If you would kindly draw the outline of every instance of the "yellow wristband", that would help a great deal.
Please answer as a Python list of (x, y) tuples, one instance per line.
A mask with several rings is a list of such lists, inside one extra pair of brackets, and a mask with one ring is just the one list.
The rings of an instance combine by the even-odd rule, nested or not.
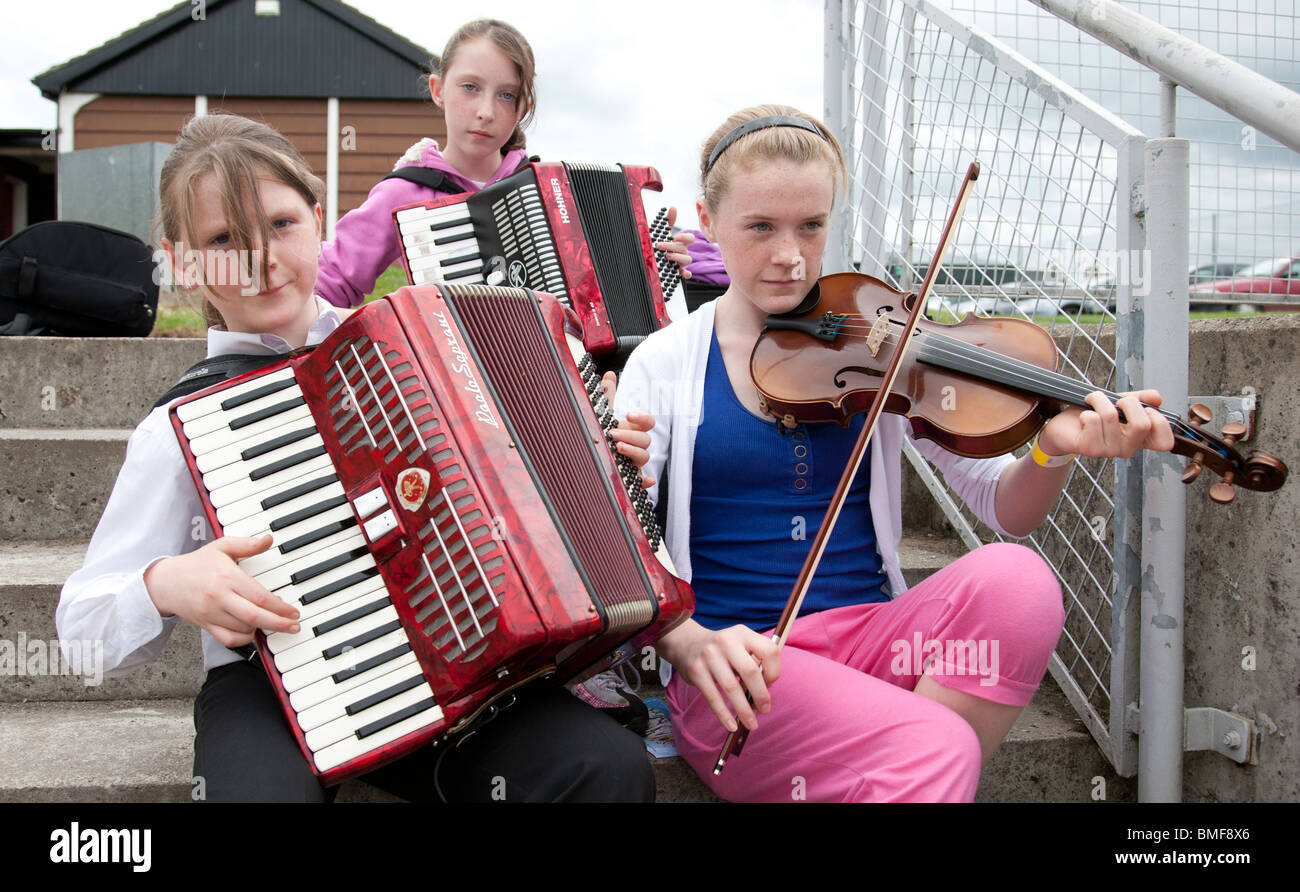
[(1031, 445), (1031, 454), (1035, 463), (1041, 467), (1050, 469), (1068, 466), (1075, 458), (1075, 454), (1057, 455), (1050, 455), (1044, 452), (1039, 445), (1038, 435), (1036, 435)]

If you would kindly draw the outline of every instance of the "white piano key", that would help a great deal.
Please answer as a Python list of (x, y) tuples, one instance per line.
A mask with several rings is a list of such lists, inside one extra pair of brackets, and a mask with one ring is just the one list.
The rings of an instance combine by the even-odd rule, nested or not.
[[(323, 654), (329, 649), (399, 619), (396, 610), (384, 597), (387, 606), (336, 629), (332, 630), (274, 654), (276, 667), (283, 673), (314, 661), (326, 659)], [(365, 602), (354, 605), (354, 609), (363, 606)]]
[(237, 502), (258, 496), (272, 490), (286, 482), (309, 476), (319, 476), (322, 472), (333, 472), (333, 464), (329, 455), (320, 455), (302, 462), (258, 480), (237, 480), (229, 484), (209, 491), (209, 500), (220, 514), (220, 509)]
[(315, 426), (310, 422), (305, 423), (300, 420), (288, 422), (257, 435), (234, 442), (219, 448), (210, 450), (195, 459), (200, 472), (204, 474), (233, 463), (237, 464), (244, 461), (242, 453), (247, 450), (291, 433), (296, 433), (305, 430), (312, 431), (307, 436), (314, 436)]
[(183, 427), (186, 437), (192, 440), (217, 430), (230, 430), (230, 425), (247, 416), (257, 413), (271, 410), (278, 406), (304, 399), (301, 391), (296, 386), (277, 391), (227, 411), (211, 412), (184, 423)]
[(431, 709), (391, 726), (383, 731), (364, 739), (349, 738), (315, 753), (314, 758), (318, 770), (323, 772), (370, 752), (409, 733), (434, 724), (442, 720), (443, 716), (441, 708), (435, 705)]
[(290, 693), (327, 678), (338, 672), (352, 668), (370, 658), (381, 654), (395, 647), (407, 644), (408, 640), (403, 629), (397, 629), (375, 640), (354, 648), (331, 659), (317, 659), (292, 669), (281, 676), (285, 690)]
[(356, 687), (297, 713), (298, 726), (305, 732), (322, 726), (337, 719), (347, 716), (347, 708), (370, 696), (377, 694), (395, 685), (418, 679), (424, 683), (425, 696), (433, 696), (433, 692), (425, 680), (417, 662), (397, 668)]
[[(257, 577), (285, 563), (303, 558), (311, 554), (324, 552), (325, 554), (342, 549), (344, 543), (350, 541), (357, 528), (350, 509), (345, 504), (341, 510), (346, 512), (346, 516), (336, 516), (330, 521), (322, 520), (316, 524), (316, 529), (331, 523), (350, 520), (354, 523), (330, 533), (308, 544), (302, 545), (286, 553), (280, 551), (280, 545), (296, 537), (291, 537), (283, 540), (273, 539), (273, 545), (267, 551), (240, 560), (240, 567), (251, 576)], [(303, 528), (312, 526), (310, 522), (294, 526), (299, 529), (298, 537), (316, 530)], [(279, 536), (282, 530), (272, 535)], [(333, 509), (330, 514), (341, 509)]]
[[(294, 573), (306, 571), (326, 560), (326, 556), (315, 553), (290, 561), (271, 570), (252, 576), (255, 580), (271, 591), (290, 585), (300, 585), (320, 579), (322, 583), (374, 565), (374, 561), (367, 551), (344, 564), (297, 583), (293, 583), (290, 577)], [(366, 547), (365, 540), (360, 530), (350, 530), (348, 537), (342, 541), (336, 543), (333, 556), (337, 557), (351, 550)], [(352, 568), (345, 572), (339, 573), (348, 568)]]
[[(350, 738), (366, 745), (368, 749), (373, 749), (375, 744), (372, 738), (383, 732), (378, 731), (364, 738), (355, 737), (358, 731), (373, 723), (395, 714), (405, 708), (433, 699), (432, 689), (425, 683), (397, 694), (353, 715), (344, 715), (326, 724), (317, 727), (305, 734), (305, 740), (309, 749), (318, 752)], [(429, 702), (428, 709), (438, 709), (436, 703)]]
[(224, 535), (253, 536), (268, 531), (272, 522), (289, 516), (296, 512), (316, 505), (323, 501), (345, 494), (342, 485), (337, 481), (265, 511), (259, 510), (248, 516), (230, 523), (223, 523)]
[(251, 381), (231, 387), (214, 394), (177, 407), (177, 415), (183, 423), (210, 413), (221, 411), (220, 404), (232, 398), (258, 389), (268, 384), (293, 378), (293, 368), (285, 368), (256, 378)]
[(240, 480), (249, 480), (249, 475), (260, 469), (307, 451), (320, 448), (325, 444), (318, 434), (291, 443), (248, 460), (226, 465), (208, 472), (203, 475), (203, 484), (210, 492)]
[[(296, 633), (274, 632), (267, 634), (267, 644), (272, 653), (278, 654), (317, 638), (316, 627), (336, 619), (366, 605), (377, 603), (382, 599), (385, 603), (392, 605), (381, 579), (377, 585), (367, 586), (363, 581), (304, 608), (295, 601), (289, 602), (300, 609), (300, 631)], [(313, 608), (309, 614), (307, 607)]]
[(218, 430), (190, 440), (191, 451), (197, 456), (201, 456), (208, 452), (245, 440), (256, 442), (263, 441), (267, 432), (289, 423), (312, 419), (310, 409), (304, 404), (278, 415), (255, 423), (235, 431), (225, 430)]
[[(375, 574), (308, 603), (303, 604), (301, 598), (320, 590), (321, 586), (312, 587), (311, 582), (280, 590), (275, 593), (288, 603), (300, 610), (299, 622), (305, 628), (310, 624), (318, 623), (320, 617), (344, 605), (358, 606), (363, 599), (377, 592), (387, 593), (383, 577)], [(272, 651), (276, 652), (293, 645), (289, 633), (272, 633), (267, 636), (269, 643), (274, 636), (282, 639), (275, 642)]]
[(289, 693), (290, 702), (295, 711), (300, 713), (312, 707), (326, 702), (335, 697), (357, 689), (379, 677), (408, 666), (418, 666), (418, 659), (409, 648), (391, 659), (339, 682), (328, 676), (321, 680), (305, 686)]

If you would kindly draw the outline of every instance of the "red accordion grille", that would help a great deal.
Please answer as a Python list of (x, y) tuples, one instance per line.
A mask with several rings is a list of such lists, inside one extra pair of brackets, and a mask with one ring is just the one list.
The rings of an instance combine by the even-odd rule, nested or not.
[(443, 432), (434, 406), (421, 385), (412, 360), (390, 345), (361, 336), (336, 350), (325, 378), (334, 433), (345, 453), (363, 449), (379, 451), (386, 465), (411, 465), (427, 451), (443, 487), (429, 498), (430, 518), (419, 531), (424, 568), (402, 592), (424, 632), (447, 661), (469, 662), (485, 651), (488, 637), (496, 628), (500, 594), (504, 587), (504, 558), (485, 511), (470, 490), (462, 461)]

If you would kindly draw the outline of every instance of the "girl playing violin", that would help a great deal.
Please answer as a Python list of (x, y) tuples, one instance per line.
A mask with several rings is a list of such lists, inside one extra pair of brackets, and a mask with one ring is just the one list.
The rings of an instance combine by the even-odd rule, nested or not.
[[(1060, 588), (1046, 564), (1031, 550), (1009, 542), (985, 545), (906, 592), (896, 551), (901, 529), (900, 454), (909, 426), (899, 414), (882, 416), (798, 620), (781, 651), (763, 631), (775, 626), (859, 432), (862, 416), (849, 425), (802, 425), (785, 433), (763, 415), (747, 362), (768, 314), (789, 312), (807, 296), (820, 274), (830, 215), (846, 176), (840, 147), (824, 125), (789, 107), (759, 106), (733, 114), (705, 143), (701, 157), (702, 196), (697, 205), (702, 230), (720, 249), (732, 282), (721, 298), (652, 336), (634, 352), (623, 374), (615, 403), (621, 415), (635, 409), (654, 416), (647, 477), (669, 477), (650, 494), (668, 500), (667, 542), (679, 574), (691, 582), (698, 603), (694, 616), (660, 641), (660, 654), (676, 669), (667, 692), (680, 752), (718, 795), (731, 800), (970, 801), (983, 763), (996, 749), (1041, 680), (1064, 621)], [(1113, 404), (1098, 392), (1088, 397), (1089, 410), (1069, 409), (1050, 420), (1024, 458), (963, 459), (921, 439), (915, 444), (985, 523), (1004, 536), (1026, 536), (1041, 522), (1063, 488), (1073, 455), (1129, 457), (1140, 448), (1170, 449), (1174, 441), (1168, 423), (1152, 409), (1161, 397), (1149, 389)], [(739, 756), (716, 778), (712, 770), (723, 739), (738, 723), (753, 731)], [(925, 662), (911, 656), (919, 643)]]

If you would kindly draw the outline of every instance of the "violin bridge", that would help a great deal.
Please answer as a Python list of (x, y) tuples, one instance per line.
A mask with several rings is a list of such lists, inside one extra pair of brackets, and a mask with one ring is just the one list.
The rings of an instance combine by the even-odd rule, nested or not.
[(879, 349), (889, 332), (890, 328), (889, 317), (883, 314), (877, 316), (866, 339), (867, 346), (873, 357), (878, 355)]

